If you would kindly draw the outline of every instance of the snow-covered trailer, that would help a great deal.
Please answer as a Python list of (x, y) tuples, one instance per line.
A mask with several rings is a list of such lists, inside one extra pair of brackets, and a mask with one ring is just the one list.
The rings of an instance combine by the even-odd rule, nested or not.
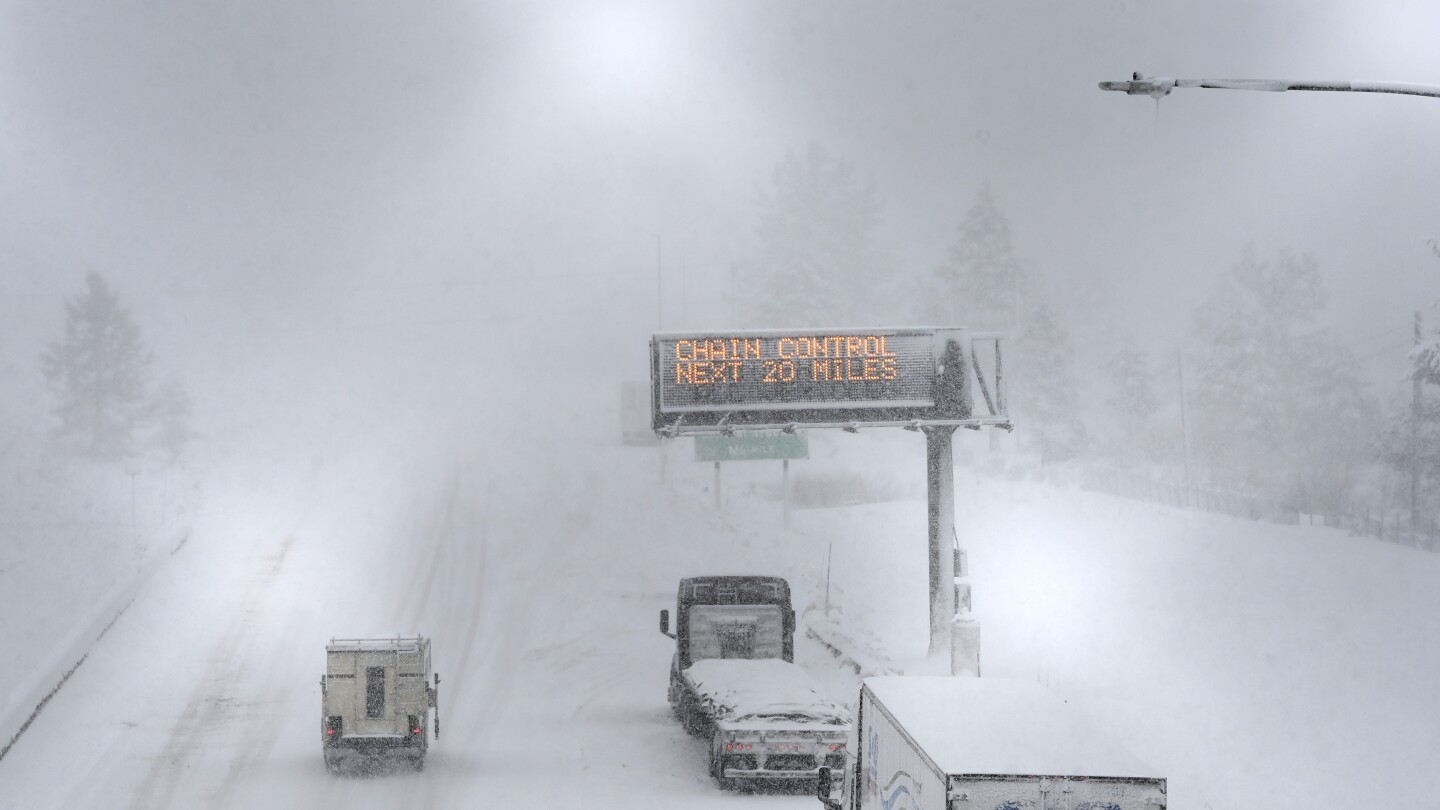
[(326, 647), (326, 671), (320, 682), (322, 693), (321, 736), (325, 765), (334, 772), (348, 760), (372, 761), (384, 758), (406, 760), (421, 769), (429, 746), (428, 726), (431, 709), (435, 710), (434, 733), (439, 736), (438, 697), (439, 676), (431, 672), (430, 639), (418, 637), (332, 639)]
[(710, 774), (722, 788), (733, 788), (740, 784), (815, 779), (821, 766), (842, 767), (850, 722), (849, 710), (823, 695), (813, 678), (799, 665), (778, 659), (750, 660), (705, 659), (694, 663), (682, 673), (687, 693), (694, 697), (711, 739)]
[(817, 794), (828, 810), (1044, 810), (1048, 808), (1092, 808), (1096, 810), (1151, 810), (1167, 806), (1167, 781), (1094, 727), (1088, 719), (1038, 685), (1027, 681), (945, 676), (890, 676), (866, 679), (862, 684), (844, 773), (826, 768), (817, 781)]
[(677, 717), (691, 734), (710, 737), (710, 774), (723, 789), (749, 783), (815, 778), (824, 763), (840, 764), (848, 728), (848, 712), (824, 696), (805, 670), (793, 663), (794, 619), (788, 583), (777, 577), (745, 576), (711, 576), (682, 579), (677, 596), (675, 633), (669, 632), (669, 611), (661, 610), (660, 631), (676, 640), (667, 697)]

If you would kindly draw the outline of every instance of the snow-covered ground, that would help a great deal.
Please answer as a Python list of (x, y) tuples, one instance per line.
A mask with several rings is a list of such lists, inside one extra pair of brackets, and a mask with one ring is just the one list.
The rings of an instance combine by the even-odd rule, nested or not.
[[(671, 644), (656, 628), (681, 576), (708, 573), (775, 573), (791, 580), (802, 625), (840, 629), (858, 658), (913, 672), (927, 670), (922, 440), (902, 431), (812, 437), (812, 459), (791, 466), (797, 483), (850, 492), (856, 479), (892, 500), (792, 510), (783, 528), (778, 463), (727, 464), (717, 510), (711, 466), (690, 461), (688, 442), (676, 443), (662, 468), (656, 449), (620, 446), (612, 412), (591, 422), (561, 423), (543, 435), (451, 434), (441, 443), (402, 432), (385, 441), (372, 426), (343, 425), (278, 441), (230, 440), (202, 466), (204, 496), (181, 551), (164, 555), (128, 609), (0, 763), (0, 808), (184, 808), (589, 806), (603, 808), (816, 807), (810, 795), (743, 795), (718, 791), (706, 776), (706, 743), (684, 735), (664, 700)], [(957, 526), (970, 558), (985, 674), (1035, 679), (1109, 726), (1112, 735), (1169, 778), (1172, 808), (1436, 806), (1427, 761), (1440, 747), (1440, 557), (1316, 527), (1281, 527), (1040, 485), (986, 457), (981, 439), (968, 435), (957, 477)], [(433, 637), (443, 730), (424, 772), (351, 779), (326, 774), (319, 753), (318, 682), (328, 637), (419, 632)], [(796, 655), (840, 700), (853, 701), (854, 675), (806, 636)], [(8, 573), (0, 572), (0, 609), (11, 619), (29, 614)], [(94, 584), (85, 582), (65, 603), (88, 606)], [(39, 550), (18, 564), (33, 572), (49, 559)], [(7, 644), (23, 622), (6, 621)]]

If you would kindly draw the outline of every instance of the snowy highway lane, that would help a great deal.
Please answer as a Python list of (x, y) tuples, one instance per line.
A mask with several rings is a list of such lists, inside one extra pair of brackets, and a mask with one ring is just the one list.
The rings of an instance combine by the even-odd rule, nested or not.
[[(464, 458), (440, 468), (397, 468), (394, 456), (335, 460), (259, 488), (233, 470), (229, 500), (211, 502), (189, 545), (165, 563), (0, 767), (0, 808), (185, 808), (586, 806), (591, 807), (814, 807), (810, 795), (743, 795), (720, 792), (706, 774), (706, 742), (684, 735), (663, 698), (672, 643), (656, 631), (656, 613), (673, 602), (674, 583), (690, 562), (654, 543), (668, 535), (654, 482), (654, 454), (611, 446), (600, 464), (529, 476), (493, 476)], [(318, 707), (324, 643), (331, 637), (419, 632), (434, 637), (434, 668), (440, 675), (441, 737), (432, 743), (425, 771), (336, 777), (326, 773), (320, 758)], [(703, 556), (714, 547), (692, 535), (689, 548)], [(824, 661), (807, 640), (800, 655)], [(629, 486), (642, 475), (652, 487)]]
[[(893, 484), (897, 500), (792, 510), (790, 530), (783, 530), (775, 465), (726, 465), (723, 508), (716, 508), (713, 469), (673, 447), (664, 487), (653, 448), (626, 448), (594, 424), (587, 430), (424, 445), (401, 437), (388, 447), (356, 447), (354, 438), (384, 433), (347, 426), (334, 438), (251, 446), (207, 471), (204, 503), (189, 540), (140, 590), (140, 595), (0, 765), (0, 810), (349, 807), (818, 808), (809, 795), (743, 795), (718, 791), (706, 774), (706, 744), (683, 734), (663, 698), (673, 642), (657, 632), (657, 611), (672, 606), (678, 578), (703, 573), (770, 573), (789, 579), (802, 625), (815, 622), (844, 631), (846, 648), (882, 665), (923, 665), (926, 640), (924, 502), (902, 496), (923, 489), (920, 440), (909, 434), (815, 438), (801, 481), (844, 485), (846, 465), (877, 487)], [(1429, 756), (1440, 747), (1434, 679), (1440, 636), (1440, 557), (1318, 526), (1284, 526), (1128, 501), (1081, 490), (970, 472), (957, 483), (984, 634), (986, 675), (1034, 679), (1096, 718), (1118, 741), (1168, 777), (1172, 808), (1246, 810), (1260, 794), (1275, 808), (1378, 805), (1430, 807)], [(319, 680), (330, 636), (429, 634), (439, 675), (442, 732), (424, 772), (337, 778), (325, 773), (319, 752)], [(855, 679), (801, 634), (796, 658), (842, 699), (853, 699)], [(1276, 773), (1293, 774), (1282, 797), (1270, 795)], [(297, 462), (292, 446), (323, 448)]]

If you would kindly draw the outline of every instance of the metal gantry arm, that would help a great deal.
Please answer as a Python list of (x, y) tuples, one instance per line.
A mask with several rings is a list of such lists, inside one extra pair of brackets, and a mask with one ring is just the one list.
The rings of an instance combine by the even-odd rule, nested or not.
[(1385, 93), (1435, 97), (1440, 98), (1440, 86), (1409, 83), (1362, 81), (1275, 80), (1267, 79), (1176, 79), (1165, 77), (1147, 77), (1137, 71), (1129, 81), (1106, 81), (1098, 83), (1101, 90), (1124, 92), (1131, 95), (1147, 95), (1158, 99), (1170, 93), (1174, 88), (1192, 87), (1260, 91), (1266, 92), (1305, 91)]

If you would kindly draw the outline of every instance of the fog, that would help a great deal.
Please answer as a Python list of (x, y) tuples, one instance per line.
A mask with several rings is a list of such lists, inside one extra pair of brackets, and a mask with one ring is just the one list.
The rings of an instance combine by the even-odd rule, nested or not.
[[(139, 3), (71, 5), (7, 2), (0, 79), (3, 166), (3, 347), (7, 389), (37, 396), (32, 358), (59, 329), (62, 301), (92, 269), (111, 279), (161, 361), (197, 394), (204, 420), (278, 401), (249, 401), (288, 365), (305, 381), (357, 365), (380, 377), (417, 351), (440, 368), (513, 362), (522, 376), (554, 361), (516, 347), (587, 347), (571, 373), (609, 378), (634, 373), (656, 319), (657, 252), (666, 329), (724, 327), (751, 290), (734, 289), (730, 266), (753, 253), (757, 190), (786, 151), (818, 143), (874, 181), (896, 274), (934, 267), (982, 183), (1010, 218), (1019, 255), (1038, 284), (1075, 304), (1067, 320), (1098, 338), (1176, 342), (1188, 305), (1233, 264), (1242, 245), (1313, 252), (1334, 293), (1333, 324), (1358, 338), (1404, 322), (1434, 296), (1437, 159), (1428, 145), (1440, 113), (1433, 100), (1391, 96), (1182, 90), (1159, 102), (1098, 91), (1096, 82), (1141, 72), (1179, 76), (1433, 81), (1440, 69), (1433, 47), (1440, 14), (1426, 4), (1078, 3), (824, 3), (605, 4)], [(1369, 362), (1380, 381), (1404, 376), (1403, 347)]]
[[(55, 401), (39, 359), (65, 332), (67, 303), (94, 273), (105, 277), (141, 331), (158, 379), (176, 379), (194, 400), (192, 455), (174, 467), (203, 478), (239, 445), (292, 476), (372, 445), (380, 458), (400, 444), (460, 466), (495, 452), (488, 476), (553, 484), (568, 448), (614, 441), (620, 381), (648, 379), (648, 337), (664, 330), (912, 325), (927, 318), (925, 283), (947, 259), (960, 225), (984, 193), (1003, 214), (1030, 293), (1048, 303), (1069, 338), (1084, 418), (1105, 410), (1104, 365), (1119, 347), (1140, 346), (1165, 392), (1175, 385), (1178, 352), (1197, 353), (1196, 310), (1245, 257), (1311, 256), (1329, 295), (1313, 326), (1332, 337), (1374, 404), (1342, 428), (1366, 423), (1334, 509), (1403, 507), (1401, 480), (1372, 470), (1380, 421), (1410, 406), (1412, 317), (1440, 298), (1439, 100), (1395, 95), (1179, 89), (1159, 101), (1098, 90), (1135, 72), (1183, 78), (1367, 80), (1440, 85), (1440, 7), (1428, 1), (1176, 0), (813, 2), (461, 2), (142, 0), (66, 3), (0, 0), (0, 474), (18, 481), (54, 461)], [(813, 148), (848, 166), (875, 201), (874, 262), (834, 281), (862, 310), (763, 314), (779, 293), (764, 274), (762, 222), (774, 208), (777, 167)], [(1172, 391), (1154, 405), (1164, 446), (1145, 462), (1161, 478), (1190, 480), (1192, 459)], [(1207, 458), (1209, 483), (1244, 488), (1263, 476), (1218, 452)], [(1092, 426), (1093, 439), (1065, 461), (1106, 461), (1114, 434)], [(1033, 420), (1020, 419), (1004, 450), (1032, 454)], [(1285, 481), (1304, 477), (1307, 443), (1280, 457)], [(607, 462), (595, 455), (575, 478), (592, 483)], [(1283, 398), (1260, 384), (1257, 400)]]

